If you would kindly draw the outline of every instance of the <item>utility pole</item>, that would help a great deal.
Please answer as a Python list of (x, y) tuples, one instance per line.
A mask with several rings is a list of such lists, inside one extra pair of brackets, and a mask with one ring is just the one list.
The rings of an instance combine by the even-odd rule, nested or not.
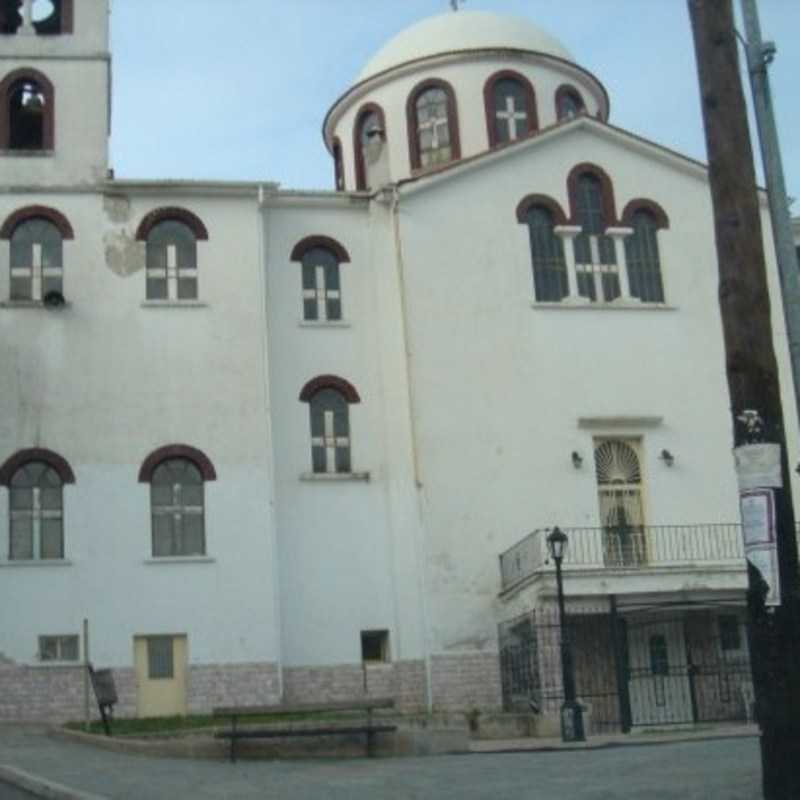
[(745, 48), (769, 203), (773, 239), (781, 281), (784, 315), (790, 352), (797, 414), (800, 415), (800, 276), (792, 229), (788, 195), (786, 189), (774, 110), (767, 69), (774, 59), (776, 49), (774, 43), (762, 40), (756, 0), (740, 0), (746, 38)]
[(774, 490), (775, 515), (781, 598), (778, 606), (765, 606), (766, 588), (760, 572), (749, 565), (748, 602), (751, 658), (757, 717), (760, 726), (764, 800), (790, 800), (800, 797), (800, 732), (800, 630), (798, 608), (798, 569), (794, 514), (776, 358), (774, 353), (759, 200), (738, 59), (732, 0), (687, 0), (693, 31), (709, 165), (709, 176), (720, 278), (719, 291), (735, 446), (747, 441), (748, 432), (735, 423), (748, 410), (757, 412), (764, 421), (763, 439), (780, 447), (780, 487)]

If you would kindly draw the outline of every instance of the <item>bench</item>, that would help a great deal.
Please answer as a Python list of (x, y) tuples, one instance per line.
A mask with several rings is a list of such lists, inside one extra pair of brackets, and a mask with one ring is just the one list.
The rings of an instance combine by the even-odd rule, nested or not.
[[(230, 739), (230, 761), (236, 762), (236, 742), (241, 739), (276, 738), (312, 736), (366, 734), (366, 756), (373, 756), (375, 734), (396, 732), (397, 728), (394, 724), (374, 722), (373, 714), (376, 709), (394, 708), (394, 700), (390, 698), (363, 698), (354, 700), (323, 703), (303, 703), (262, 706), (226, 706), (213, 708), (213, 717), (230, 718), (230, 729), (215, 732), (215, 738)], [(255, 727), (239, 728), (239, 721), (254, 717), (277, 717), (286, 715), (327, 714), (336, 712), (348, 713), (363, 712), (365, 719), (344, 720), (339, 724), (333, 724), (333, 720), (323, 725), (318, 719), (311, 725), (304, 724), (300, 727)]]

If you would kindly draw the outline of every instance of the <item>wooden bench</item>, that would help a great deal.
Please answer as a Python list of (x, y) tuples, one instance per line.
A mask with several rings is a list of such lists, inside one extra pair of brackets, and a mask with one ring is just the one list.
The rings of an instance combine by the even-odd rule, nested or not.
[[(395, 732), (398, 726), (374, 721), (373, 714), (376, 709), (394, 708), (394, 700), (390, 698), (364, 698), (354, 700), (323, 703), (303, 703), (262, 706), (226, 706), (213, 708), (213, 716), (231, 719), (230, 729), (215, 732), (215, 738), (230, 739), (230, 761), (236, 762), (236, 742), (241, 739), (276, 738), (303, 736), (366, 734), (366, 756), (374, 756), (374, 734)], [(347, 713), (363, 712), (364, 719), (342, 720), (340, 724), (334, 724), (334, 719), (327, 724), (320, 724), (319, 719), (310, 725), (304, 724), (299, 727), (239, 727), (239, 721), (254, 717), (276, 717), (285, 715), (326, 714), (337, 712)]]

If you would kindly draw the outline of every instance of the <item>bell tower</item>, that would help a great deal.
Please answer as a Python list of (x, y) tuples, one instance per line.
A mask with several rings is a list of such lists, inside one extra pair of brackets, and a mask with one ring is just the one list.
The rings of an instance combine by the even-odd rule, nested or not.
[(108, 168), (108, 138), (110, 130), (110, 95), (109, 0), (0, 0), (0, 175), (4, 184), (27, 186), (68, 186), (94, 183), (104, 179)]

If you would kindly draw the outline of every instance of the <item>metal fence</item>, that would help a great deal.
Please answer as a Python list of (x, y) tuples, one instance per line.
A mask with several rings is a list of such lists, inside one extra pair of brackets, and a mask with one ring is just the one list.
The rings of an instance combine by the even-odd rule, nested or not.
[[(644, 569), (650, 567), (685, 565), (735, 565), (745, 567), (740, 524), (711, 524), (563, 528), (568, 538), (568, 545), (564, 561), (565, 568), (587, 568)], [(548, 564), (547, 537), (551, 529), (537, 529), (499, 556), (503, 590), (508, 588), (538, 572), (551, 568)]]
[[(625, 616), (600, 613), (570, 613), (564, 631), (566, 645), (572, 648), (577, 698), (585, 708), (585, 723), (588, 734), (626, 731), (636, 726), (658, 726), (752, 719), (752, 688), (746, 632), (741, 610), (707, 608), (676, 614)], [(555, 613), (539, 609), (499, 625), (500, 660), (504, 709), (511, 711), (527, 711), (557, 719), (564, 696), (561, 672), (561, 630)]]

